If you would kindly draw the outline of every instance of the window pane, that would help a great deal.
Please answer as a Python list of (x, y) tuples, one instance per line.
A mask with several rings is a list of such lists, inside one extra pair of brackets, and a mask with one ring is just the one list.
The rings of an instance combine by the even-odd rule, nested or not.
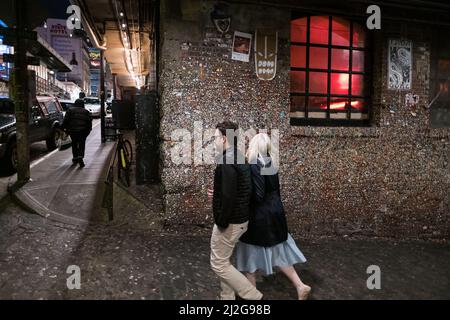
[(368, 102), (362, 99), (352, 99), (351, 106), (352, 104), (351, 113), (351, 119), (368, 119), (369, 115), (368, 114)]
[(328, 69), (328, 48), (327, 48), (310, 47), (310, 61), (309, 68), (326, 69)]
[(344, 111), (346, 110), (346, 106), (348, 102), (348, 98), (335, 97), (331, 97), (330, 102), (330, 111), (338, 112), (339, 111)]
[(332, 73), (331, 76), (331, 94), (336, 94), (345, 95), (349, 93), (349, 74), (343, 73)]
[(350, 44), (350, 25), (349, 21), (345, 20), (345, 19), (333, 17), (332, 24), (332, 44), (334, 45), (349, 46)]
[(348, 99), (346, 98), (338, 98), (332, 97), (330, 103), (330, 118), (333, 119), (348, 119), (347, 109)]
[(307, 38), (306, 39), (307, 31), (307, 18), (305, 17), (306, 18), (302, 18), (291, 21), (291, 42), (306, 42)]
[(46, 105), (48, 113), (52, 114), (53, 113), (57, 112), (58, 111), (56, 106), (55, 102), (51, 101), (49, 102), (47, 102)]
[(310, 42), (313, 43), (324, 44), (328, 44), (329, 19), (327, 16), (313, 16), (311, 17), (310, 36)]
[(323, 72), (310, 72), (309, 75), (309, 92), (312, 93), (327, 93), (327, 73)]
[(347, 71), (349, 70), (349, 50), (337, 49), (332, 49), (332, 64), (331, 68), (334, 70), (338, 70)]
[(352, 95), (361, 96), (365, 95), (365, 91), (364, 78), (362, 75), (352, 75)]
[(303, 71), (291, 71), (290, 76), (291, 88), (291, 92), (299, 92), (301, 93), (305, 92), (305, 72)]
[(304, 114), (298, 114), (294, 116), (303, 116), (304, 118), (305, 104), (305, 97), (303, 96), (291, 96), (291, 105), (290, 112), (293, 113), (298, 113), (300, 112)]
[(304, 46), (291, 46), (291, 67), (295, 67), (304, 68), (306, 65), (306, 47)]
[(310, 96), (308, 100), (308, 118), (326, 118), (327, 102), (327, 98), (325, 97), (318, 97)]
[(359, 24), (353, 23), (353, 46), (356, 47), (366, 47), (365, 43), (366, 39), (364, 30)]
[(364, 72), (365, 67), (364, 62), (364, 52), (362, 51), (353, 51), (352, 68), (353, 72), (354, 71)]
[(437, 77), (440, 79), (444, 79), (450, 76), (450, 59), (440, 59), (438, 60)]

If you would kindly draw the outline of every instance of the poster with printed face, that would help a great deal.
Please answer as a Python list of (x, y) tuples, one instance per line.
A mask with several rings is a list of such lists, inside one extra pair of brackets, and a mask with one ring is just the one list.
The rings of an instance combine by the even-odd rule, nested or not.
[(257, 30), (255, 34), (255, 68), (257, 77), (261, 80), (273, 80), (276, 74), (277, 60), (278, 32)]
[(250, 52), (251, 48), (252, 36), (251, 34), (235, 31), (234, 33), (232, 51), (232, 60), (242, 61), (245, 62), (249, 62)]
[(412, 66), (412, 42), (408, 40), (398, 40), (393, 39), (389, 40), (388, 61), (388, 89), (393, 90), (411, 90)]

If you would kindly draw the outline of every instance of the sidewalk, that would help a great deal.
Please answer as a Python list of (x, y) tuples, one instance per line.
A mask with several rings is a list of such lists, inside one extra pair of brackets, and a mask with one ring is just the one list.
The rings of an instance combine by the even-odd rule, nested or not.
[(76, 225), (83, 225), (93, 222), (107, 221), (107, 212), (101, 207), (105, 188), (105, 181), (109, 163), (114, 151), (114, 142), (101, 143), (99, 122), (97, 122), (87, 140), (86, 145), (85, 159), (86, 167), (82, 169), (77, 165), (72, 165), (72, 153), (71, 149), (53, 152), (42, 158), (31, 168), (31, 181), (19, 190), (13, 194), (13, 198), (26, 208), (44, 217), (61, 222)]
[(16, 174), (12, 175), (14, 176), (8, 177), (1, 177), (0, 180), (0, 213), (4, 207), (8, 204), (9, 199), (8, 186), (12, 184), (16, 181)]

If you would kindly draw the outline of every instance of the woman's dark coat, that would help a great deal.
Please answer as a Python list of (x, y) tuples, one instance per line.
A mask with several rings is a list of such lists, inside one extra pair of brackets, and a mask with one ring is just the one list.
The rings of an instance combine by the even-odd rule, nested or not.
[(264, 167), (267, 168), (271, 166), (271, 161), (270, 157), (263, 158), (265, 165), (260, 159), (256, 164), (251, 164), (251, 170), (252, 190), (250, 206), (250, 215), (248, 229), (246, 233), (240, 238), (240, 241), (250, 244), (267, 247), (270, 247), (286, 241), (288, 236), (288, 231), (284, 208), (281, 201), (279, 179), (278, 173), (270, 175), (262, 175), (260, 170)]

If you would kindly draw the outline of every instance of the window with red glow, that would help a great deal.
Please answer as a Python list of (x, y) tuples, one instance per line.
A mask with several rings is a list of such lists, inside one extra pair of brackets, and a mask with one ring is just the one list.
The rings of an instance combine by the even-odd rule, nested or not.
[(291, 70), (290, 74), (291, 92), (291, 119), (301, 119), (300, 123), (310, 124), (315, 119), (324, 119), (333, 126), (339, 121), (363, 122), (369, 119), (368, 90), (368, 71), (366, 67), (368, 52), (366, 35), (362, 26), (352, 21), (338, 17), (326, 16), (308, 16), (295, 18), (291, 22)]

